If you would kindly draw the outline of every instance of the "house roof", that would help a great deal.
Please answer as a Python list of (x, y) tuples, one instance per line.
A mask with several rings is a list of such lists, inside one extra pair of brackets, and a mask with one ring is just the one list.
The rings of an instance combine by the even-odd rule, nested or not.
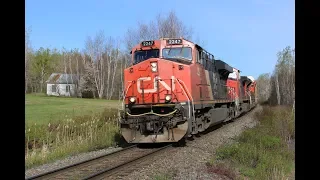
[(57, 84), (76, 84), (78, 81), (77, 75), (73, 74), (54, 73), (52, 73), (46, 82), (48, 83)]

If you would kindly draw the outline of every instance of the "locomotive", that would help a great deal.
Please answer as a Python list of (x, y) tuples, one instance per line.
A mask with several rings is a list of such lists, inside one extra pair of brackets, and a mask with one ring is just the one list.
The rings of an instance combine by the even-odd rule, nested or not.
[(120, 119), (120, 124), (121, 134), (128, 143), (154, 143), (177, 142), (184, 138), (189, 137), (204, 131), (211, 126), (237, 118), (241, 114), (253, 108), (256, 104), (256, 84), (252, 76), (240, 76), (240, 71), (232, 67), (222, 60), (215, 59), (213, 55), (208, 52), (200, 46), (182, 37), (180, 38), (162, 38), (150, 41), (144, 41), (133, 47), (130, 53), (132, 58), (132, 65), (124, 70), (124, 85), (123, 108)]

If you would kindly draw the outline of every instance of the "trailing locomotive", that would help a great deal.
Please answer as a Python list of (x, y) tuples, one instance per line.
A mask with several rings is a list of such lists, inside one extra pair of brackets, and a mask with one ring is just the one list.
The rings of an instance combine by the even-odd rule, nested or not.
[(123, 110), (120, 121), (121, 132), (126, 141), (130, 143), (148, 143), (177, 142), (183, 138), (199, 133), (216, 124), (230, 120), (249, 110), (255, 106), (255, 84), (253, 79), (246, 76), (240, 76), (240, 71), (232, 67), (223, 61), (214, 59), (214, 56), (198, 45), (183, 38), (174, 39), (166, 38), (152, 41), (144, 41), (132, 48), (132, 65), (124, 70), (124, 88)]

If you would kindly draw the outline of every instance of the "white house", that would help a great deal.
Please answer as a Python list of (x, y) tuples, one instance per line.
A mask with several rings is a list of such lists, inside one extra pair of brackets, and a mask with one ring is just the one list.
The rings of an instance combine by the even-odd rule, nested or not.
[(72, 74), (53, 73), (46, 82), (47, 84), (47, 95), (56, 96), (77, 96), (76, 91), (76, 84), (78, 83), (78, 79), (76, 75)]

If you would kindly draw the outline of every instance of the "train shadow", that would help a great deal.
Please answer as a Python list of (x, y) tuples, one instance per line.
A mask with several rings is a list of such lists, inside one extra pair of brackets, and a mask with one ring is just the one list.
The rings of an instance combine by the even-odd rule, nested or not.
[(114, 141), (118, 147), (125, 148), (130, 146), (133, 144), (127, 143), (127, 142), (124, 138), (120, 133), (117, 133), (114, 137)]
[(214, 125), (203, 131), (190, 137), (188, 137), (184, 140), (185, 142), (186, 143), (181, 143), (178, 145), (183, 146), (187, 146), (187, 142), (189, 141), (190, 142), (195, 141), (200, 138), (204, 135), (208, 134), (222, 127), (225, 123), (222, 123)]
[(114, 136), (114, 140), (117, 146), (118, 147), (125, 148), (133, 145), (137, 145), (137, 147), (144, 149), (160, 148), (166, 146), (170, 144), (172, 144), (173, 147), (178, 147), (184, 144), (185, 144), (185, 142), (181, 140), (179, 142), (171, 143), (173, 142), (161, 143), (140, 143), (142, 144), (136, 143), (128, 143), (123, 137), (120, 133), (118, 133)]
[[(199, 133), (185, 139), (188, 141), (194, 141), (200, 138), (204, 135), (208, 134), (224, 126), (225, 125), (232, 123), (238, 120), (239, 120), (239, 118), (243, 117), (253, 111), (256, 107), (253, 107), (253, 108), (240, 114), (237, 118), (229, 120), (230, 121), (223, 122), (212, 126), (202, 132), (199, 132)], [(185, 143), (179, 143), (180, 146), (187, 146), (187, 145), (186, 141)]]
[(137, 144), (138, 148), (144, 149), (148, 149), (159, 148), (166, 146), (170, 144), (174, 144), (172, 143), (140, 143), (142, 144)]

